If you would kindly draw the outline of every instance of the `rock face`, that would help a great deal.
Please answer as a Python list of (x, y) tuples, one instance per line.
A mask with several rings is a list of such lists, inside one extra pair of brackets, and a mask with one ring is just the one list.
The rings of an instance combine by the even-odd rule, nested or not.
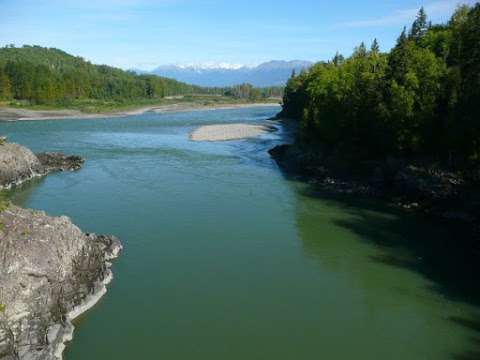
[[(472, 224), (480, 223), (480, 200), (479, 191), (480, 181), (476, 178), (472, 179), (466, 177), (461, 173), (442, 168), (434, 162), (418, 159), (387, 158), (386, 160), (347, 162), (336, 154), (326, 156), (323, 149), (302, 147), (297, 144), (291, 145), (279, 145), (268, 152), (286, 174), (299, 177), (314, 185), (315, 190), (325, 191), (329, 193), (364, 195), (386, 199), (406, 209), (415, 209), (442, 219), (459, 220)], [(476, 229), (475, 238), (480, 239), (477, 233)]]
[(78, 156), (73, 155), (69, 156), (65, 155), (61, 153), (41, 153), (36, 155), (37, 157), (44, 168), (44, 171), (48, 172), (59, 171), (72, 171), (79, 170), (84, 163), (84, 159)]
[(82, 165), (84, 160), (77, 156), (67, 156), (57, 153), (45, 153), (36, 155), (27, 148), (17, 144), (4, 142), (0, 144), (0, 189), (7, 188), (17, 185), (34, 177), (42, 176), (54, 171), (59, 171), (78, 170)]
[(121, 249), (121, 243), (114, 237), (85, 234), (66, 217), (50, 217), (42, 212), (24, 209), (14, 206), (10, 206), (0, 213), (0, 360), (29, 359), (47, 360), (60, 359), (66, 341), (71, 340), (73, 331), (71, 320), (94, 304), (106, 291), (105, 286), (112, 278), (110, 259), (116, 258)]
[[(73, 329), (72, 320), (95, 304), (106, 291), (106, 286), (112, 278), (110, 261), (117, 257), (122, 247), (116, 237), (85, 234), (66, 217), (49, 217), (43, 212), (25, 209), (11, 205), (0, 199), (0, 360), (57, 360), (62, 358), (65, 342), (72, 339)], [(52, 171), (75, 170), (79, 169), (83, 163), (83, 158), (55, 153), (48, 153), (36, 155), (26, 148), (16, 144), (8, 143), (3, 140), (0, 144), (0, 189), (11, 187), (36, 176), (44, 175)]]
[(389, 158), (387, 160), (347, 162), (339, 156), (324, 156), (321, 150), (314, 151), (302, 148), (295, 145), (281, 145), (269, 150), (271, 156), (286, 173), (293, 174), (316, 180), (317, 184), (334, 181), (339, 184), (350, 183), (352, 187), (357, 183), (363, 184), (371, 189), (370, 194), (374, 191), (380, 195), (393, 195), (402, 197), (406, 199), (427, 200), (446, 200), (456, 197), (464, 182), (460, 175), (429, 165), (420, 165), (410, 164), (407, 160)]
[(277, 162), (279, 166), (287, 172), (293, 174), (302, 173), (308, 173), (308, 163), (306, 163), (308, 159), (305, 159), (306, 156), (298, 150), (295, 146), (286, 144), (282, 145), (279, 145), (273, 148), (268, 151), (271, 157)]
[(0, 146), (0, 187), (7, 188), (30, 179), (36, 176), (43, 175), (43, 168), (38, 158), (28, 149), (15, 143), (5, 143)]

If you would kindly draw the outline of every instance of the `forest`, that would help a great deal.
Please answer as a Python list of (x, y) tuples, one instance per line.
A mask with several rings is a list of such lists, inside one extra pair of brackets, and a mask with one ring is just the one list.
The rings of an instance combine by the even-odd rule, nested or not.
[(204, 88), (183, 83), (175, 80), (152, 75), (139, 75), (133, 72), (127, 71), (104, 65), (94, 65), (80, 57), (76, 57), (54, 48), (46, 48), (38, 46), (29, 46), (17, 47), (10, 45), (0, 49), (0, 100), (8, 101), (10, 100), (23, 101), (33, 105), (44, 104), (67, 106), (76, 100), (94, 100), (124, 102), (133, 102), (141, 100), (154, 100), (170, 96), (196, 94), (229, 96), (237, 99), (256, 100), (273, 96), (281, 97), (283, 93), (283, 88), (277, 87), (258, 89), (248, 84), (244, 84), (229, 88)]
[(139, 75), (104, 65), (94, 65), (82, 58), (73, 56), (57, 49), (34, 46), (24, 46), (18, 49), (12, 45), (0, 49), (0, 99), (6, 100), (10, 99), (25, 100), (35, 104), (53, 103), (85, 98), (92, 99), (110, 100), (152, 98), (161, 98), (165, 96), (189, 93), (199, 90), (197, 88), (174, 80), (148, 75)]
[(364, 42), (358, 46), (350, 57), (345, 58), (338, 53), (331, 61), (318, 63), (309, 70), (292, 76), (285, 89), (282, 117), (298, 119), (299, 128), (298, 143), (311, 149), (347, 154), (352, 160), (385, 158), (392, 155), (429, 158), (459, 167), (465, 167), (480, 160), (480, 3), (472, 7), (459, 6), (447, 24), (433, 25), (422, 7), (410, 29), (403, 29), (394, 48), (388, 53), (381, 52), (379, 43), (375, 40), (368, 49)]

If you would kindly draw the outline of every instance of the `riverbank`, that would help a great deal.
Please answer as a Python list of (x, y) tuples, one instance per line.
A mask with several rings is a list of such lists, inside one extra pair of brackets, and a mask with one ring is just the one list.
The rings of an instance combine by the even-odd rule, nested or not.
[(449, 223), (454, 227), (464, 228), (471, 237), (465, 240), (470, 248), (480, 255), (480, 197), (478, 178), (473, 177), (474, 170), (467, 174), (444, 167), (429, 159), (408, 159), (391, 157), (385, 160), (353, 161), (344, 155), (332, 154), (322, 148), (292, 144), (277, 146), (268, 152), (286, 174), (300, 179), (310, 184), (314, 192), (330, 195), (350, 195), (383, 200), (415, 214), (424, 215), (445, 223)]
[(35, 154), (25, 147), (14, 143), (9, 143), (4, 140), (0, 146), (0, 190), (9, 189), (33, 178), (44, 176), (51, 172), (60, 171), (74, 171), (80, 169), (84, 162), (84, 159), (78, 156), (69, 156), (59, 153), (45, 153)]
[[(5, 360), (24, 359), (60, 360), (67, 342), (72, 339), (74, 327), (71, 321), (95, 305), (106, 292), (106, 285), (112, 281), (111, 261), (118, 256), (123, 246), (116, 237), (84, 233), (66, 217), (52, 217), (41, 211), (20, 208), (1, 198), (0, 203), (0, 304), (0, 357)], [(54, 171), (78, 170), (85, 160), (77, 156), (68, 156), (58, 153), (44, 153), (36, 155), (21, 145), (9, 143), (3, 138), (0, 147), (0, 190), (16, 186), (35, 177), (42, 176)]]
[(171, 99), (176, 101), (163, 104), (134, 107), (130, 106), (125, 109), (114, 109), (107, 111), (92, 112), (92, 113), (76, 109), (33, 109), (18, 107), (0, 107), (0, 121), (27, 121), (50, 120), (75, 119), (92, 119), (110, 117), (123, 117), (142, 114), (148, 112), (162, 113), (205, 110), (220, 110), (270, 106), (279, 106), (279, 102), (226, 102), (222, 101), (216, 102), (180, 101), (180, 99)]
[(122, 247), (118, 239), (114, 237), (91, 234), (85, 234), (66, 217), (51, 217), (40, 211), (20, 208), (9, 204), (0, 214), (0, 221), (2, 225), (0, 247), (0, 280), (2, 284), (0, 299), (2, 306), (0, 313), (0, 353), (7, 359), (26, 359), (61, 360), (66, 343), (72, 339), (74, 328), (72, 321), (95, 305), (106, 292), (106, 285), (112, 281), (111, 260), (118, 256)]

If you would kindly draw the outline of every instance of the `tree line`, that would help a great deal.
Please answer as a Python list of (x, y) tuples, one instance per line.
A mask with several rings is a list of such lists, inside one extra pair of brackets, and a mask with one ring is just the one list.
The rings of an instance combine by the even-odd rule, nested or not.
[(197, 92), (199, 88), (170, 79), (149, 75), (139, 75), (104, 65), (94, 65), (79, 57), (72, 56), (60, 50), (35, 46), (25, 46), (18, 48), (11, 45), (0, 49), (0, 99), (9, 100), (9, 99), (26, 100), (34, 104), (54, 103), (77, 99), (117, 100), (148, 98), (161, 98), (165, 96)]
[(243, 99), (253, 100), (253, 101), (262, 99), (279, 97), (277, 98), (283, 97), (283, 87), (276, 86), (260, 88), (256, 88), (252, 85), (248, 83), (238, 85), (227, 88), (225, 88), (223, 92), (225, 96), (231, 96), (236, 98)]
[(141, 75), (131, 72), (104, 65), (94, 65), (80, 57), (75, 57), (57, 49), (26, 45), (20, 48), (9, 45), (0, 49), (0, 100), (18, 100), (27, 101), (32, 104), (52, 104), (67, 103), (73, 100), (84, 99), (123, 101), (133, 101), (143, 99), (160, 99), (167, 96), (195, 94), (209, 94), (229, 96), (240, 99), (253, 100), (264, 99), (270, 97), (281, 97), (283, 93), (283, 87), (256, 88), (249, 84), (243, 84), (231, 87), (205, 88), (154, 75)]
[(465, 165), (480, 159), (480, 3), (472, 7), (459, 6), (447, 24), (431, 25), (423, 8), (419, 12), (409, 31), (405, 27), (395, 46), (389, 53), (382, 53), (376, 39), (368, 49), (364, 43), (360, 44), (349, 58), (345, 58), (337, 53), (331, 61), (318, 63), (309, 70), (292, 76), (285, 89), (283, 110), (281, 116), (299, 119), (298, 142), (306, 146), (319, 147), (365, 159), (382, 158), (390, 155), (423, 156)]

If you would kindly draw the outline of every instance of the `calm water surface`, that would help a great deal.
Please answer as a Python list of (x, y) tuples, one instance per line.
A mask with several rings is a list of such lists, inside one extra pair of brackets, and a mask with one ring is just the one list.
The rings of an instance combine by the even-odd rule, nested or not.
[(456, 289), (448, 277), (450, 270), (432, 272), (425, 250), (408, 244), (422, 244), (424, 239), (444, 239), (446, 233), (442, 228), (408, 218), (378, 204), (361, 204), (351, 199), (329, 199), (315, 195), (306, 185), (286, 180), (265, 151), (281, 141), (282, 131), (252, 140), (216, 143), (195, 143), (188, 140), (189, 131), (202, 124), (263, 121), (278, 111), (276, 107), (163, 114), (151, 113), (119, 119), (44, 121), (0, 124), (0, 132), (36, 151), (59, 151), (81, 155), (87, 159), (85, 167), (77, 173), (57, 173), (15, 190), (12, 199), (21, 205), (45, 210), (54, 215), (66, 214), (85, 231), (118, 235), (125, 245), (124, 253), (114, 267), (115, 280), (101, 303), (79, 320), (74, 340), (65, 353), (67, 360), (198, 359), (213, 360), (280, 359), (478, 359), (480, 340), (480, 324), (476, 302)]

